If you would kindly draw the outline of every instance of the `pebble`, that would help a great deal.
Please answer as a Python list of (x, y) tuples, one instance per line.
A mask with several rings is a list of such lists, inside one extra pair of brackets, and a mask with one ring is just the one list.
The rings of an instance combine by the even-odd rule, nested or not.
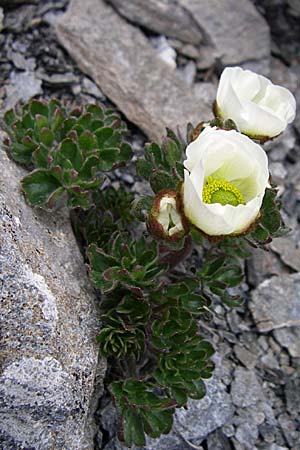
[(175, 50), (171, 47), (168, 41), (165, 36), (161, 36), (157, 37), (154, 37), (150, 39), (150, 41), (154, 48), (159, 58), (167, 64), (172, 68), (175, 69), (176, 67), (176, 59), (177, 55)]
[(249, 370), (238, 367), (235, 370), (233, 382), (231, 386), (231, 395), (233, 403), (237, 406), (242, 407), (247, 407), (253, 405), (263, 398), (263, 393), (262, 388), (254, 371)]

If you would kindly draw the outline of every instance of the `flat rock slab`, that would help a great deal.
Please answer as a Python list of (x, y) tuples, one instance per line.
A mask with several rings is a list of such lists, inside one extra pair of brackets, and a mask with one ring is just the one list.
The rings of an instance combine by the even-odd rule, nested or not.
[(182, 6), (174, 2), (167, 0), (132, 0), (128, 1), (120, 0), (108, 0), (118, 11), (122, 15), (131, 21), (165, 36), (172, 37), (184, 42), (197, 45), (202, 41), (202, 34), (199, 26), (193, 16)]
[(300, 326), (300, 273), (285, 275), (271, 278), (261, 283), (252, 293), (252, 298), (249, 307), (259, 330), (264, 332), (285, 327)]
[(224, 65), (231, 64), (239, 64), (249, 61), (255, 61), (270, 58), (270, 34), (268, 26), (265, 20), (258, 12), (250, 0), (179, 0), (179, 3), (192, 15), (199, 25), (206, 39), (209, 51), (212, 51), (214, 58), (219, 58)]
[[(20, 179), (27, 172), (8, 159), (6, 153), (0, 148), (0, 298), (1, 331), (0, 342), (0, 447), (7, 450), (29, 449), (34, 450), (64, 449), (73, 450), (91, 450), (93, 443), (92, 429), (88, 425), (92, 397), (100, 394), (105, 367), (103, 362), (97, 369), (98, 349), (95, 340), (99, 327), (98, 314), (92, 288), (85, 272), (83, 261), (72, 232), (68, 216), (65, 212), (46, 213), (35, 210), (26, 204), (20, 190)], [(95, 384), (96, 369), (100, 384)]]
[(175, 129), (178, 124), (185, 131), (187, 122), (197, 123), (212, 117), (211, 107), (198, 100), (188, 87), (167, 64), (160, 60), (142, 32), (122, 19), (112, 8), (101, 0), (72, 0), (66, 13), (60, 18), (56, 27), (56, 32), (59, 40), (75, 60), (82, 71), (88, 74), (96, 83), (107, 97), (111, 99), (126, 116), (130, 120), (143, 130), (150, 139), (160, 140), (165, 133), (165, 126)]

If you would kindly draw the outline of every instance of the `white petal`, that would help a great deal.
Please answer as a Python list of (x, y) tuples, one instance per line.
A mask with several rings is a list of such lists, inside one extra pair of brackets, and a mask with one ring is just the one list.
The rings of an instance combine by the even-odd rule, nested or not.
[(221, 76), (217, 94), (217, 105), (220, 116), (224, 119), (232, 119), (243, 133), (254, 136), (261, 136), (274, 137), (281, 133), (286, 128), (287, 124), (292, 122), (295, 118), (296, 106), (296, 102), (294, 97), (288, 89), (275, 85), (265, 77), (258, 75), (251, 71), (242, 69), (238, 67), (225, 68)]

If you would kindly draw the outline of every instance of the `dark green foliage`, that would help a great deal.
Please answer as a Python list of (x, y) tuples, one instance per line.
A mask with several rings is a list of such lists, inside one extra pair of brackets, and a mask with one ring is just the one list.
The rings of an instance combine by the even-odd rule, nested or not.
[(157, 243), (154, 241), (147, 243), (144, 237), (132, 242), (128, 235), (124, 234), (119, 234), (111, 238), (106, 252), (98, 248), (95, 244), (90, 245), (87, 252), (91, 266), (91, 271), (90, 276), (95, 286), (104, 294), (112, 291), (121, 284), (139, 296), (143, 296), (143, 288), (155, 286), (157, 277), (165, 271), (164, 267), (157, 265), (158, 257)]
[(279, 199), (277, 197), (277, 192), (275, 188), (267, 188), (265, 193), (261, 210), (261, 216), (255, 226), (245, 237), (248, 242), (255, 247), (263, 247), (267, 244), (271, 242), (273, 238), (285, 235), (289, 230), (284, 224), (283, 220), (280, 213), (281, 204)]
[(137, 173), (142, 177), (149, 181), (151, 188), (155, 194), (164, 189), (176, 189), (178, 185), (183, 179), (183, 167), (182, 160), (184, 147), (176, 136), (171, 130), (167, 129), (167, 136), (164, 138), (161, 147), (156, 143), (146, 144), (145, 149), (145, 159), (139, 159), (136, 164), (137, 168)]
[(117, 231), (122, 232), (126, 231), (135, 226), (136, 220), (132, 208), (132, 203), (135, 195), (131, 192), (127, 192), (123, 189), (116, 189), (110, 186), (103, 190), (94, 190), (92, 195), (93, 207), (86, 211), (74, 212), (72, 216), (74, 229), (77, 237), (84, 248), (93, 243), (97, 245), (100, 249), (106, 250), (109, 244), (112, 235)]
[(243, 299), (239, 296), (230, 294), (229, 289), (237, 286), (244, 280), (244, 272), (240, 262), (237, 257), (240, 251), (241, 251), (238, 245), (236, 249), (237, 254), (234, 253), (233, 246), (231, 250), (231, 254), (225, 251), (228, 245), (224, 244), (214, 248), (207, 255), (206, 260), (197, 274), (203, 290), (205, 292), (211, 293), (219, 297), (225, 305), (232, 307), (239, 306)]
[[(5, 128), (9, 136), (8, 145), (8, 150), (13, 159), (30, 167), (34, 167), (42, 171), (32, 173), (23, 179), (22, 186), (29, 203), (44, 208), (51, 208), (54, 204), (56, 199), (66, 191), (68, 195), (68, 205), (72, 208), (77, 207), (90, 208), (93, 204), (92, 192), (102, 184), (104, 179), (101, 173), (108, 171), (126, 162), (131, 156), (131, 147), (122, 140), (126, 130), (124, 124), (114, 112), (110, 110), (104, 111), (99, 105), (89, 105), (83, 108), (77, 108), (69, 113), (55, 100), (51, 100), (47, 103), (36, 100), (25, 104), (19, 114), (11, 109), (4, 117)], [(45, 187), (40, 186), (38, 194), (36, 190), (37, 178), (40, 185), (45, 179)], [(52, 196), (52, 190), (55, 184), (54, 179), (58, 185)]]
[(130, 447), (134, 445), (142, 446), (146, 444), (145, 437), (145, 432), (153, 438), (157, 438), (162, 434), (167, 434), (171, 430), (173, 419), (174, 407), (176, 403), (162, 393), (157, 393), (157, 387), (151, 383), (147, 383), (129, 378), (122, 382), (116, 382), (112, 383), (110, 388), (118, 406), (122, 412), (123, 420), (123, 437), (126, 444)]

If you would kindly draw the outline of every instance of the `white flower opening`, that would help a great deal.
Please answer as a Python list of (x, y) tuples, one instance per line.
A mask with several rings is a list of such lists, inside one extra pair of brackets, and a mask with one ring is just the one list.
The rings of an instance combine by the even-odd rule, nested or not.
[(185, 168), (185, 175), (183, 189), (183, 201), (185, 214), (191, 223), (208, 235), (212, 236), (234, 234), (239, 234), (247, 230), (258, 217), (269, 176), (267, 156), (260, 146), (247, 137), (233, 130), (227, 131), (214, 128), (205, 128), (195, 141), (188, 145), (186, 152), (187, 158), (184, 163)]
[(184, 229), (182, 222), (181, 217), (177, 210), (176, 201), (175, 197), (163, 196), (160, 202), (159, 207), (159, 211), (156, 219), (159, 224), (163, 227), (164, 232), (167, 236), (171, 237), (178, 233), (181, 233)]
[(259, 137), (272, 138), (284, 131), (288, 124), (294, 120), (296, 111), (296, 102), (294, 97), (288, 89), (274, 84), (265, 77), (257, 74), (249, 70), (244, 70), (239, 67), (234, 67), (230, 68), (225, 68), (221, 76), (218, 88), (216, 102), (216, 109), (217, 115), (223, 119), (232, 119), (243, 133), (253, 137)]

